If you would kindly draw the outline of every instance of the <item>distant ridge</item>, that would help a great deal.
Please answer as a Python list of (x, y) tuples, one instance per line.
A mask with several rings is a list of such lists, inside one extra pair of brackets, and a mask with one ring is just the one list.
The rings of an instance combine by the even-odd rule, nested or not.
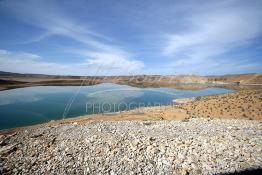
[(190, 74), (186, 74), (166, 75), (150, 74), (146, 74), (128, 75), (110, 75), (112, 76), (104, 75), (99, 75), (95, 76), (91, 75), (61, 75), (43, 74), (25, 73), (8, 72), (4, 71), (0, 71), (0, 76), (3, 75), (7, 76), (11, 75), (24, 76), (41, 76), (58, 77), (86, 77), (84, 76), (93, 77), (106, 77), (104, 76), (111, 77), (116, 77), (118, 76), (123, 77), (140, 76), (138, 77), (153, 76), (162, 76), (166, 77), (175, 76), (182, 77), (187, 76), (204, 77), (226, 77), (233, 76), (250, 75), (256, 75), (254, 74), (262, 75), (262, 73), (250, 73), (236, 74), (212, 75), (204, 75)]
[(65, 75), (58, 75), (42, 74), (38, 74), (22, 73), (16, 73), (10, 72), (0, 71), (0, 76), (24, 76), (29, 77), (27, 76), (40, 77), (83, 77), (81, 76)]
[(123, 76), (78, 76), (56, 75), (34, 74), (25, 74), (8, 72), (0, 71), (0, 90), (10, 89), (12, 88), (33, 86), (42, 85), (73, 85), (77, 86), (82, 85), (92, 85), (102, 83), (110, 83), (127, 84), (132, 86), (147, 87), (151, 86), (158, 87), (174, 87), (185, 88), (184, 85), (189, 85), (196, 86), (194, 85), (208, 86), (212, 86), (247, 85), (257, 85), (262, 87), (262, 74), (251, 73), (249, 74), (240, 74), (218, 75), (207, 76), (191, 75), (145, 75)]

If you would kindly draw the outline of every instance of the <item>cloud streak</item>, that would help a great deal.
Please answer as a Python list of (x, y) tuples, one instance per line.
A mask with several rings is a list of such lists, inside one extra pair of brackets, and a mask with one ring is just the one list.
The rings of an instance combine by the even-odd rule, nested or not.
[[(69, 65), (63, 64), (43, 62), (44, 61), (34, 61), (30, 62), (30, 67), (35, 71), (43, 73), (49, 71), (44, 71), (50, 67), (59, 67), (56, 70), (56, 74), (66, 74), (63, 72), (73, 73), (71, 74), (79, 73), (82, 75), (90, 74), (93, 72), (103, 72), (109, 75), (118, 73), (123, 74), (135, 73), (138, 70), (142, 69), (144, 65), (144, 62), (130, 58), (131, 54), (113, 43), (114, 39), (95, 32), (89, 29), (85, 24), (76, 22), (75, 20), (71, 18), (58, 8), (58, 4), (55, 4), (54, 1), (34, 1), (28, 0), (23, 2), (17, 1), (14, 3), (6, 3), (6, 8), (11, 10), (15, 14), (17, 18), (29, 24), (47, 31), (43, 35), (24, 42), (25, 43), (40, 41), (48, 37), (55, 35), (63, 36), (74, 40), (82, 44), (86, 52), (77, 52), (77, 54), (83, 57), (83, 62)], [(1, 55), (2, 59), (9, 58), (11, 55), (15, 57), (13, 60), (5, 60), (11, 64), (15, 61), (21, 62), (21, 54), (11, 53), (11, 54)], [(20, 66), (19, 71), (20, 73), (23, 69), (23, 65)], [(93, 71), (92, 72), (84, 70), (85, 67)], [(25, 57), (25, 62), (32, 57)], [(68, 50), (76, 50), (72, 48)], [(36, 66), (39, 69), (35, 70)]]
[[(249, 70), (257, 70), (258, 65), (249, 63), (250, 66), (244, 66), (247, 64), (247, 60), (239, 58), (232, 58), (232, 55), (228, 54), (226, 59), (224, 54), (232, 52), (246, 45), (249, 45), (255, 39), (262, 36), (262, 26), (261, 17), (262, 19), (261, 7), (253, 5), (249, 6), (240, 3), (240, 5), (233, 6), (227, 3), (226, 6), (213, 9), (214, 5), (209, 7), (209, 10), (205, 10), (195, 13), (187, 14), (187, 18), (189, 29), (185, 29), (186, 32), (181, 32), (172, 34), (169, 33), (164, 36), (164, 44), (162, 48), (162, 54), (174, 59), (173, 63), (174, 69), (179, 70), (179, 72), (186, 72), (180, 70), (183, 68), (187, 71), (191, 71), (187, 68), (189, 67), (193, 70), (190, 72), (193, 72), (207, 73), (213, 67), (219, 67), (223, 70), (215, 73), (221, 73), (226, 70), (229, 71), (234, 71), (241, 72), (240, 67), (243, 67), (242, 71)], [(207, 71), (202, 71), (205, 67)]]
[(195, 53), (202, 52), (202, 48), (208, 51), (208, 48), (212, 48), (212, 49), (207, 56), (211, 55), (211, 56), (225, 52), (233, 48), (244, 44), (250, 40), (255, 38), (261, 35), (262, 31), (262, 23), (260, 19), (262, 17), (262, 13), (257, 12), (261, 9), (245, 9), (237, 8), (233, 9), (223, 10), (219, 12), (213, 13), (205, 13), (198, 16), (190, 18), (191, 24), (194, 30), (186, 33), (169, 35), (167, 37), (168, 39), (166, 47), (164, 48), (164, 52), (168, 54), (174, 54), (181, 51), (185, 50), (191, 50)]
[[(47, 72), (43, 70), (54, 65), (59, 67), (56, 73), (67, 74), (86, 74), (93, 73), (98, 71), (105, 75), (120, 74), (209, 74), (238, 73), (259, 72), (262, 65), (261, 56), (262, 25), (261, 1), (247, 1), (241, 0), (201, 1), (201, 7), (198, 2), (189, 0), (183, 1), (173, 1), (168, 0), (135, 2), (130, 0), (124, 2), (106, 1), (77, 1), (77, 3), (70, 1), (59, 2), (51, 0), (27, 0), (23, 1), (11, 0), (0, 2), (0, 8), (5, 10), (5, 13), (21, 22), (30, 26), (34, 34), (38, 32), (39, 36), (30, 35), (30, 31), (26, 31), (29, 39), (20, 43), (20, 49), (15, 49), (8, 47), (1, 47), (5, 50), (14, 51), (9, 54), (2, 55), (2, 59), (6, 58), (11, 59), (11, 54), (17, 62), (22, 62), (20, 50), (26, 52), (35, 53), (41, 56), (38, 60), (31, 60), (32, 72)], [(23, 70), (18, 66), (15, 72)], [(40, 47), (34, 50), (29, 47)], [(28, 56), (25, 62), (32, 57)], [(37, 71), (36, 67), (41, 67)]]
[(54, 1), (39, 1), (28, 0), (21, 2), (22, 1), (17, 1), (14, 3), (7, 4), (7, 8), (11, 10), (16, 16), (16, 17), (25, 22), (36, 27), (46, 30), (46, 34), (32, 40), (40, 41), (40, 40), (53, 35), (59, 35), (67, 37), (75, 40), (85, 45), (90, 49), (101, 50), (111, 52), (124, 52), (119, 48), (111, 43), (105, 43), (112, 40), (114, 40), (109, 37), (102, 35), (91, 30), (89, 28), (86, 24), (81, 23), (72, 18), (66, 14), (58, 8), (58, 4), (54, 3)]
[[(5, 71), (17, 72), (24, 73), (31, 73), (31, 70), (34, 70), (34, 73), (43, 74), (68, 75), (127, 75), (133, 73), (140, 72), (143, 66), (143, 62), (127, 60), (122, 58), (115, 55), (100, 54), (94, 53), (89, 53), (90, 58), (93, 54), (93, 59), (87, 59), (81, 62), (72, 64), (58, 63), (50, 62), (46, 62), (45, 59), (37, 55), (28, 53), (20, 53), (12, 52), (4, 50), (0, 50), (0, 70)], [(108, 60), (104, 60), (105, 57)]]

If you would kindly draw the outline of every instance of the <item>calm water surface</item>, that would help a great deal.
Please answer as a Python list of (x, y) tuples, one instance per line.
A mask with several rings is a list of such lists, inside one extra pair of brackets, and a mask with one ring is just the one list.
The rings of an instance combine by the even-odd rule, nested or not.
[(78, 86), (43, 86), (22, 88), (3, 91), (0, 91), (0, 127), (1, 129), (35, 124), (45, 122), (56, 119), (61, 119), (64, 117), (73, 117), (93, 113), (126, 110), (130, 108), (134, 108), (140, 106), (165, 105), (171, 103), (173, 99), (199, 96), (229, 92), (233, 91), (219, 88), (212, 88), (201, 90), (179, 90), (171, 88), (139, 88), (122, 85), (107, 83), (97, 85), (80, 87)]

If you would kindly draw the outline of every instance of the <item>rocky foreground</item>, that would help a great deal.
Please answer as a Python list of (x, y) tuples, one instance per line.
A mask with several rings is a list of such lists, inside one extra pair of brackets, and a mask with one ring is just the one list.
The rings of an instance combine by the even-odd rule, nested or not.
[(1, 146), (0, 151), (1, 158), (0, 163), (0, 174), (109, 174), (113, 175), (118, 174), (210, 174), (232, 172), (250, 169), (262, 168), (262, 120), (245, 120), (207, 119), (193, 118), (193, 119), (181, 121), (116, 121), (77, 123), (69, 123), (53, 126), (29, 130), (21, 131), (13, 135), (1, 136), (0, 141)]

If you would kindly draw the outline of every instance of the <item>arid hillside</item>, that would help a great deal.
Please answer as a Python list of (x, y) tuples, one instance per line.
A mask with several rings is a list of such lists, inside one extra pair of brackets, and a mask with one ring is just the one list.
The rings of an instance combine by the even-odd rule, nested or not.
[(232, 83), (241, 84), (246, 85), (244, 84), (254, 85), (258, 84), (262, 84), (262, 74), (243, 74), (239, 75), (232, 75), (216, 76), (209, 76), (208, 78), (210, 82), (220, 82), (232, 84)]
[[(171, 87), (185, 89), (198, 89), (205, 88), (209, 86), (220, 85), (262, 85), (262, 74), (242, 74), (234, 75), (212, 76), (184, 75), (165, 76), (155, 75), (147, 75), (125, 76), (57, 76), (51, 75), (29, 74), (20, 74), (14, 73), (0, 72), (0, 90), (22, 87), (45, 85), (89, 85), (107, 82), (111, 83), (128, 84), (132, 86), (138, 86), (142, 87), (149, 86), (154, 86)], [(199, 85), (203, 87), (194, 86)]]
[(190, 117), (196, 117), (219, 118), (229, 118), (233, 119), (233, 118), (237, 119), (241, 118), (246, 119), (262, 119), (262, 90), (244, 90), (246, 91), (241, 91), (233, 93), (229, 93), (202, 97), (198, 97), (195, 101), (183, 104), (179, 104), (178, 107), (186, 111)]

